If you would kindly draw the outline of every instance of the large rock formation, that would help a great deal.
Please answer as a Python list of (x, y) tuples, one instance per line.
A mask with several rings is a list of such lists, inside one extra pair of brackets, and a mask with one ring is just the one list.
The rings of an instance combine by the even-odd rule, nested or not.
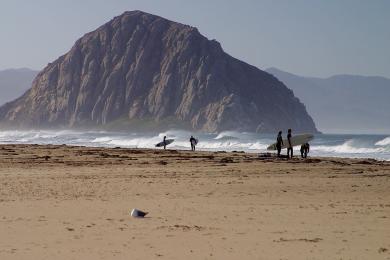
[(0, 108), (0, 117), (2, 124), (27, 127), (83, 127), (88, 126), (133, 127), (182, 127), (205, 131), (238, 130), (267, 132), (289, 128), (299, 131), (316, 132), (315, 125), (304, 106), (285, 85), (271, 75), (226, 54), (217, 41), (208, 39), (200, 34), (196, 28), (173, 22), (157, 16), (138, 11), (125, 13), (79, 39), (68, 53), (49, 64), (38, 75), (34, 81), (31, 89), (18, 99)]

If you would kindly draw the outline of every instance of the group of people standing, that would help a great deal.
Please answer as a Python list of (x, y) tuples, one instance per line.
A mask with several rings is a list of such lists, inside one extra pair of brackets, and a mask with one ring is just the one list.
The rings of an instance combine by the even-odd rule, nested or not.
[[(293, 158), (293, 153), (292, 134), (292, 130), (290, 129), (288, 129), (287, 138), (287, 158)], [(277, 154), (278, 157), (281, 157), (281, 154), (282, 146), (284, 146), (284, 144), (282, 136), (282, 131), (279, 131), (276, 142)], [(310, 147), (309, 143), (304, 143), (303, 145), (302, 143), (300, 150), (301, 156), (302, 158), (306, 158), (308, 153), (309, 153)]]
[[(287, 145), (286, 143), (287, 151), (287, 158), (293, 158), (293, 151), (292, 134), (292, 130), (288, 128), (287, 139)], [(276, 140), (277, 157), (281, 157), (281, 152), (282, 148), (284, 145), (284, 143), (282, 135), (282, 131), (279, 131)], [(300, 150), (301, 156), (302, 158), (306, 158), (308, 153), (309, 153), (310, 147), (309, 143), (305, 142), (307, 143), (302, 144)], [(191, 151), (195, 151), (198, 140), (192, 136), (191, 136), (189, 140), (191, 147)], [(165, 151), (167, 144), (166, 136), (164, 136), (163, 141), (163, 145)]]

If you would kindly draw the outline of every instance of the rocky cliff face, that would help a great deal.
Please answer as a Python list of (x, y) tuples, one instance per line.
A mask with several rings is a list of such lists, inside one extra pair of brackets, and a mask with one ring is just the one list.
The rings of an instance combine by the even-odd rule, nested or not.
[(302, 103), (279, 81), (271, 75), (226, 54), (217, 41), (211, 41), (200, 34), (196, 28), (167, 20), (163, 18), (138, 11), (125, 13), (79, 39), (68, 53), (49, 64), (35, 79), (30, 90), (16, 100), (0, 108), (0, 118), (3, 124), (27, 127), (74, 127), (125, 124), (130, 128), (147, 122), (149, 127), (167, 126), (166, 122), (194, 129), (207, 131), (236, 130), (269, 132), (281, 129), (293, 128), (295, 132), (302, 131), (316, 132), (315, 125)]

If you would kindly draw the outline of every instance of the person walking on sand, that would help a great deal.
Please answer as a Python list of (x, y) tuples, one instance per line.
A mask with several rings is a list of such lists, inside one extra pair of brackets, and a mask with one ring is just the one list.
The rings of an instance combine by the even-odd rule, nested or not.
[(195, 151), (195, 147), (197, 142), (195, 138), (192, 136), (191, 136), (189, 141), (190, 141), (191, 146), (191, 150), (194, 151)]
[[(292, 130), (290, 129), (288, 129), (287, 140), (288, 141), (287, 148), (287, 157), (290, 158), (293, 158), (293, 147), (291, 142), (292, 134)], [(291, 153), (291, 157), (290, 156), (290, 151)]]
[(166, 144), (167, 146), (166, 140), (166, 136), (164, 136), (163, 141), (164, 146), (164, 150), (166, 150)]
[(277, 152), (277, 156), (280, 157), (281, 152), (281, 148), (283, 144), (282, 133), (282, 131), (279, 131), (277, 138), (276, 144)]

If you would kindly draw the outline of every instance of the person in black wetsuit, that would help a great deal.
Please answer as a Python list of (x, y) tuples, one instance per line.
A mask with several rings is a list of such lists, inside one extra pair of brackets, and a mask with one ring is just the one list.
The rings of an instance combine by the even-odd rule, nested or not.
[(163, 140), (164, 146), (164, 150), (166, 150), (166, 144), (167, 146), (166, 141), (166, 136), (164, 136)]
[(192, 136), (191, 135), (190, 141), (189, 139), (191, 146), (191, 150), (194, 151), (195, 151), (196, 141), (196, 139)]
[(301, 157), (303, 158), (307, 158), (307, 154), (309, 153), (310, 147), (309, 143), (304, 143), (306, 144), (302, 144), (301, 147), (300, 151), (301, 153)]
[(282, 133), (282, 131), (279, 131), (277, 138), (276, 144), (277, 152), (277, 156), (280, 157), (281, 152), (281, 148), (283, 144)]
[[(291, 142), (292, 134), (292, 130), (290, 129), (288, 129), (287, 140), (288, 141), (287, 146), (287, 157), (290, 158), (293, 158), (293, 147)], [(290, 156), (290, 151), (291, 153), (291, 157)]]

